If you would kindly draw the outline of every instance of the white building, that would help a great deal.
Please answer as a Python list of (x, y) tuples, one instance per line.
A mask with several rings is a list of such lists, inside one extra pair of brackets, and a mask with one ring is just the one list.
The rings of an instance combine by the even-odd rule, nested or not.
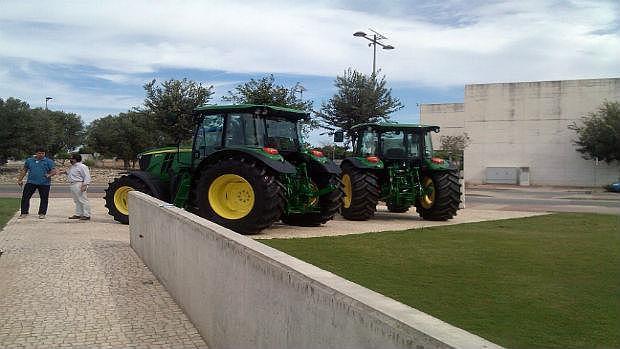
[(599, 79), (506, 83), (465, 85), (464, 103), (436, 104), (421, 104), (421, 123), (441, 126), (441, 133), (433, 135), (435, 148), (440, 147), (440, 136), (467, 134), (472, 141), (464, 153), (464, 174), (466, 183), (476, 184), (485, 183), (511, 183), (525, 185), (598, 186), (611, 183), (620, 177), (620, 163), (611, 164), (583, 159), (573, 143), (576, 136), (574, 131), (569, 129), (569, 125), (599, 108), (604, 101), (620, 101), (620, 78)]

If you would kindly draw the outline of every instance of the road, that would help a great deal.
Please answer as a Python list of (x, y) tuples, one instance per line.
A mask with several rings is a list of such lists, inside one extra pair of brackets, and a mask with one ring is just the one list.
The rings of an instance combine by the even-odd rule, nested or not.
[[(22, 188), (14, 184), (0, 184), (0, 197), (21, 197)], [(50, 192), (50, 197), (55, 198), (70, 198), (71, 196), (70, 192), (69, 185), (63, 184), (52, 185)], [(108, 185), (102, 184), (94, 184), (89, 187), (88, 191), (89, 197), (95, 198), (104, 196), (104, 192)], [(35, 193), (35, 198), (39, 194)]]
[[(620, 193), (593, 192), (588, 190), (540, 188), (523, 188), (516, 187), (499, 189), (489, 188), (475, 188), (466, 190), (465, 204), (467, 208), (511, 211), (556, 212), (582, 212), (616, 214), (620, 215)], [(21, 190), (17, 185), (7, 184), (0, 184), (0, 197), (21, 197)], [(68, 185), (57, 184), (52, 186), (50, 196), (54, 198), (66, 198), (71, 197)], [(107, 185), (103, 184), (94, 184), (89, 189), (89, 198), (102, 198)]]
[(480, 188), (472, 189), (468, 188), (466, 191), (465, 204), (467, 208), (507, 210), (512, 211), (576, 212), (616, 214), (620, 215), (620, 193), (597, 192), (589, 190), (569, 189), (531, 188), (517, 188), (505, 189)]

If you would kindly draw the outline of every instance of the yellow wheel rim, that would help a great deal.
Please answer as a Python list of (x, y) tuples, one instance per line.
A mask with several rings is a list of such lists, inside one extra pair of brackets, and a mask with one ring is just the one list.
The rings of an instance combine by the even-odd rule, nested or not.
[(349, 175), (350, 174), (344, 174), (342, 177), (343, 184), (344, 188), (343, 187), (344, 191), (343, 204), (344, 208), (349, 208), (351, 204), (352, 198), (352, 190), (351, 179)]
[(128, 199), (128, 194), (129, 192), (135, 190), (131, 187), (127, 186), (120, 186), (114, 193), (114, 200), (115, 208), (121, 213), (125, 215), (128, 215), (128, 203), (127, 205)]
[(420, 201), (422, 207), (426, 209), (430, 209), (433, 205), (435, 201), (435, 189), (433, 180), (429, 177), (427, 177), (423, 180), (423, 184), (425, 191), (429, 192), (430, 190), (430, 194), (428, 194), (422, 197)]
[[(314, 196), (310, 197), (308, 204), (310, 206), (315, 206), (319, 200), (319, 198), (317, 194), (316, 196)], [(317, 185), (315, 183), (311, 182), (312, 191), (318, 194), (319, 190)]]
[(242, 177), (234, 174), (227, 174), (217, 177), (211, 184), (208, 191), (208, 197), (210, 205), (216, 214), (226, 219), (236, 220), (244, 217), (250, 213), (254, 206), (255, 196), (253, 189), (249, 182)]

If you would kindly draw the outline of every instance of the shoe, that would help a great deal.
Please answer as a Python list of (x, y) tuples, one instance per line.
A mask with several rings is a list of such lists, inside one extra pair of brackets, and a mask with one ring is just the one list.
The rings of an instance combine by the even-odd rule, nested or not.
[(70, 219), (79, 219), (82, 217), (78, 215), (74, 215), (67, 218)]
[(40, 219), (45, 219), (46, 217), (46, 215), (44, 214), (39, 214), (38, 217)]
[(18, 219), (23, 219), (27, 217), (29, 215), (27, 214), (20, 214), (18, 217)]
[(85, 221), (90, 220), (90, 217), (83, 216), (79, 218), (79, 220), (83, 220)]

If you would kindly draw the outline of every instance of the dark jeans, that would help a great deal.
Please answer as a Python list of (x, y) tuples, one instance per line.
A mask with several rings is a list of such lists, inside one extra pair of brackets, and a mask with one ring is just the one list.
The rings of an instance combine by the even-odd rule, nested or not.
[(29, 212), (30, 200), (35, 191), (38, 190), (40, 198), (39, 214), (45, 215), (47, 211), (48, 201), (50, 189), (50, 185), (37, 185), (30, 183), (26, 183), (24, 187), (21, 202), (21, 214), (28, 214)]

